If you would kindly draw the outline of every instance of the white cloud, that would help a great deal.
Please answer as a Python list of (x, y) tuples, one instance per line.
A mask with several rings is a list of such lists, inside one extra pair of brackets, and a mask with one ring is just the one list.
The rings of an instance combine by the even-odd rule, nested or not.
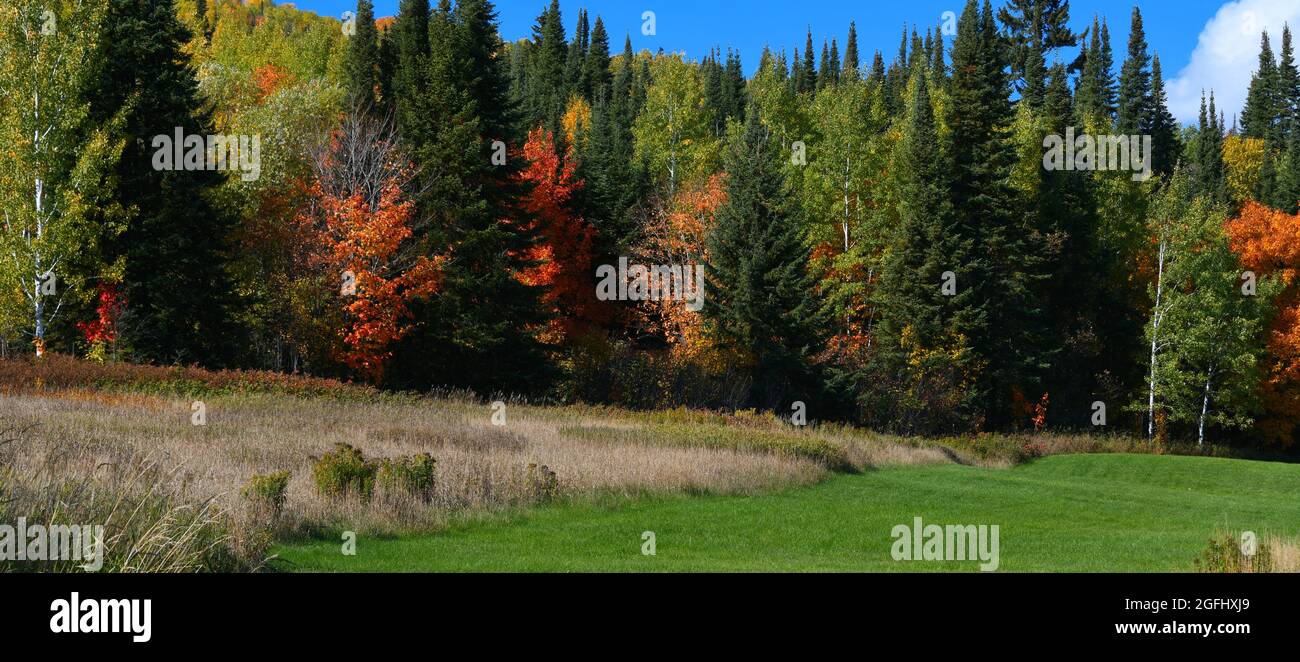
[[(1231, 126), (1233, 116), (1238, 115), (1243, 107), (1252, 75), (1258, 68), (1259, 42), (1261, 32), (1268, 30), (1275, 55), (1280, 51), (1282, 26), (1288, 22), (1296, 36), (1300, 36), (1300, 0), (1235, 0), (1224, 5), (1205, 25), (1188, 64), (1168, 82), (1169, 109), (1181, 122), (1195, 123), (1198, 116), (1202, 89), (1214, 92), (1218, 109), (1222, 111)], [(1170, 62), (1162, 62), (1168, 71)]]

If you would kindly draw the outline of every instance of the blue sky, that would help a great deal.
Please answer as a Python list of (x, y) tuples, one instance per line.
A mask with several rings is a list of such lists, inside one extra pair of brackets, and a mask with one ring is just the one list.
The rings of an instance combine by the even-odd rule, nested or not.
[[(804, 45), (806, 30), (811, 26), (818, 54), (823, 39), (836, 38), (842, 47), (850, 20), (856, 21), (864, 59), (879, 48), (889, 60), (897, 50), (903, 24), (937, 25), (944, 11), (961, 12), (962, 0), (853, 1), (843, 0), (633, 0), (560, 0), (566, 25), (571, 34), (580, 7), (602, 17), (618, 51), (625, 35), (631, 34), (634, 48), (685, 52), (691, 58), (703, 57), (713, 45), (738, 48), (751, 74), (765, 45), (787, 50)], [(1172, 111), (1183, 121), (1194, 120), (1201, 88), (1214, 88), (1229, 116), (1239, 110), (1258, 55), (1259, 32), (1267, 27), (1278, 41), (1283, 20), (1300, 27), (1300, 0), (1072, 0), (1070, 17), (1078, 30), (1087, 26), (1095, 13), (1108, 19), (1118, 64), (1126, 47), (1131, 7), (1141, 7), (1150, 48), (1159, 53), (1170, 85)], [(509, 40), (530, 36), (533, 22), (550, 0), (498, 0), (502, 35)], [(299, 0), (297, 7), (336, 17), (355, 6), (354, 0)], [(654, 11), (657, 30), (653, 37), (640, 33), (644, 11)], [(399, 0), (375, 0), (376, 12), (381, 16), (395, 14)]]

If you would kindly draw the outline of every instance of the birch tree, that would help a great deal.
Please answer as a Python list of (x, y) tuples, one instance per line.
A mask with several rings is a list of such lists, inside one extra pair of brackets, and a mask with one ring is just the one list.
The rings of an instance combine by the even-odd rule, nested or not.
[(88, 126), (88, 104), (81, 94), (93, 70), (93, 60), (107, 6), (106, 0), (69, 0), (38, 2), (22, 0), (0, 7), (0, 142), (6, 151), (0, 165), (0, 285), (4, 288), (3, 305), (19, 307), (37, 357), (45, 352), (48, 330), (69, 297), (83, 290), (84, 271), (72, 266), (95, 254), (101, 230), (94, 221), (114, 215), (103, 206), (112, 185), (107, 172), (123, 146), (114, 136), (113, 126)]

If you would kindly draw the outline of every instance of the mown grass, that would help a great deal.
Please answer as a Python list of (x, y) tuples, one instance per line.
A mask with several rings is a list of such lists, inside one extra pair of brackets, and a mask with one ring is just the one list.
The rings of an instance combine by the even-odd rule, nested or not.
[[(896, 562), (889, 555), (892, 526), (912, 523), (914, 516), (935, 524), (999, 524), (1002, 571), (1192, 571), (1193, 561), (1217, 530), (1247, 531), (1293, 538), (1300, 532), (1300, 465), (1214, 458), (1144, 455), (1077, 455), (1048, 457), (1008, 470), (955, 465), (895, 468), (834, 477), (818, 485), (763, 496), (667, 498), (548, 507), (515, 518), (469, 524), (440, 534), (358, 539), (356, 556), (342, 556), (337, 540), (313, 541), (276, 549), (291, 570), (322, 571), (975, 571), (976, 562)], [(642, 531), (656, 532), (657, 555), (641, 555)]]

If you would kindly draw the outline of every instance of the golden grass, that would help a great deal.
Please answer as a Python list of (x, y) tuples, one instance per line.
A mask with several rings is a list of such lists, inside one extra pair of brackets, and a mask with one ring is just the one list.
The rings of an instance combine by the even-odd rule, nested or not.
[[(191, 401), (174, 397), (110, 393), (76, 388), (0, 396), (0, 416), (30, 430), (12, 453), (16, 472), (35, 472), (57, 453), (69, 472), (140, 455), (177, 470), (160, 479), (198, 499), (212, 498), (222, 511), (242, 518), (250, 531), (257, 528), (239, 490), (255, 473), (291, 472), (285, 509), (275, 526), (282, 533), (324, 526), (366, 531), (429, 529), (466, 515), (528, 506), (539, 500), (526, 472), (529, 464), (546, 465), (559, 476), (559, 499), (662, 494), (757, 494), (817, 482), (834, 469), (948, 462), (939, 450), (902, 445), (845, 428), (797, 430), (774, 418), (756, 417), (689, 416), (689, 421), (669, 421), (607, 408), (507, 405), (505, 426), (493, 426), (491, 406), (466, 399), (399, 398), (359, 401), (248, 392), (206, 397), (206, 426), (191, 424)], [(438, 459), (434, 498), (427, 504), (414, 500), (337, 501), (318, 495), (310, 479), (312, 460), (341, 442), (360, 448), (369, 460), (428, 452)]]

